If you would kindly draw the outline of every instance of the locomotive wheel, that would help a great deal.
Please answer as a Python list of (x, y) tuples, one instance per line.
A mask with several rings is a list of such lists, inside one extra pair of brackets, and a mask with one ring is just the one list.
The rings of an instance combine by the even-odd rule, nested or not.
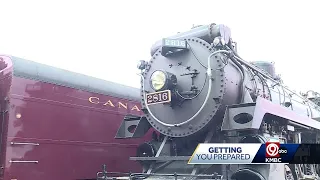
[(295, 172), (295, 165), (284, 165), (285, 180), (297, 180), (297, 176)]
[(318, 175), (319, 177), (320, 175), (320, 165), (318, 164), (315, 165), (315, 170)]
[(241, 169), (236, 172), (231, 176), (231, 180), (266, 180), (261, 174), (251, 169), (243, 168), (245, 169)]
[[(148, 142), (144, 143), (140, 145), (139, 146), (137, 150), (136, 155), (138, 157), (154, 157), (156, 155), (156, 151), (154, 147), (151, 142)], [(150, 166), (152, 162), (148, 161), (137, 161), (145, 168), (149, 168), (149, 166)]]

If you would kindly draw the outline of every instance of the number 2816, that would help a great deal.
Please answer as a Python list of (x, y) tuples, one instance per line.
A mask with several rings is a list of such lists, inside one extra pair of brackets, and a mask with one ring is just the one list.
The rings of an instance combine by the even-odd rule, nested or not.
[(159, 93), (151, 94), (147, 95), (147, 104), (151, 104), (162, 103), (169, 102), (171, 100), (170, 95), (170, 93), (168, 92), (163, 92)]

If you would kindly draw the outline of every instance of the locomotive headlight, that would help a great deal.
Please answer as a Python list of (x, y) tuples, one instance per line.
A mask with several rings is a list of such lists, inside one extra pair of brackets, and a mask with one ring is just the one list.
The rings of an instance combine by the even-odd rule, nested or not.
[(151, 85), (153, 89), (157, 91), (162, 90), (165, 86), (167, 81), (167, 77), (165, 73), (162, 71), (154, 71), (152, 75), (151, 76), (150, 81), (151, 79)]

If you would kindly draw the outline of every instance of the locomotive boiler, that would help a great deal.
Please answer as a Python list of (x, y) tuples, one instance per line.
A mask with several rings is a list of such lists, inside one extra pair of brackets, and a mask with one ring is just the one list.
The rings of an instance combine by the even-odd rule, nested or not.
[(149, 128), (154, 128), (158, 133), (154, 133), (152, 141), (143, 143), (138, 147), (136, 157), (131, 157), (131, 160), (139, 161), (144, 168), (144, 172), (130, 176), (135, 178), (164, 179), (232, 179), (239, 180), (250, 179), (254, 180), (305, 179), (318, 179), (319, 169), (318, 165), (304, 164), (298, 165), (268, 164), (260, 165), (187, 165), (188, 160), (199, 143), (264, 143), (270, 141), (278, 141), (282, 143), (318, 143), (320, 126), (320, 107), (311, 98), (304, 94), (299, 94), (291, 90), (284, 85), (280, 77), (276, 75), (274, 64), (262, 61), (248, 62), (242, 59), (237, 52), (237, 43), (233, 41), (230, 30), (227, 26), (215, 23), (197, 27), (185, 32), (160, 40), (151, 47), (151, 61), (140, 61), (138, 67), (141, 71), (141, 103), (145, 115), (139, 119), (133, 120), (124, 120), (115, 138), (131, 138), (143, 136)]

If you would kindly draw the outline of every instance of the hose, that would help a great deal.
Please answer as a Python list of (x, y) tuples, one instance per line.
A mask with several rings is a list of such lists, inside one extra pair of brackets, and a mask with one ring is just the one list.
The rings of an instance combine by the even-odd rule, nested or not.
[[(278, 82), (280, 81), (276, 80), (269, 75), (263, 72), (262, 72), (245, 61), (231, 48), (229, 49), (232, 49), (234, 54), (235, 54), (235, 56), (239, 62), (248, 68), (252, 69), (256, 71), (266, 78), (270, 80), (275, 83), (280, 83)], [(313, 102), (302, 96), (286, 87), (283, 86), (281, 82), (280, 85), (283, 89), (284, 89), (294, 94), (298, 97), (306, 101), (315, 106), (319, 106), (317, 105)]]
[(181, 123), (175, 124), (171, 124), (165, 123), (161, 121), (156, 117), (154, 115), (150, 110), (146, 102), (147, 98), (146, 97), (144, 84), (145, 84), (144, 78), (141, 73), (141, 75), (140, 75), (142, 78), (142, 88), (144, 95), (144, 99), (146, 106), (146, 108), (153, 119), (157, 121), (159, 123), (165, 126), (173, 127), (177, 127), (185, 124), (191, 121), (202, 111), (206, 104), (209, 98), (211, 92), (212, 86), (212, 80), (211, 63), (211, 57), (217, 54), (218, 53), (230, 53), (229, 51), (225, 50), (219, 50), (212, 53), (208, 56), (208, 62), (207, 74), (209, 81), (209, 85), (207, 94), (205, 99), (201, 107), (200, 108), (192, 117), (185, 121)]

